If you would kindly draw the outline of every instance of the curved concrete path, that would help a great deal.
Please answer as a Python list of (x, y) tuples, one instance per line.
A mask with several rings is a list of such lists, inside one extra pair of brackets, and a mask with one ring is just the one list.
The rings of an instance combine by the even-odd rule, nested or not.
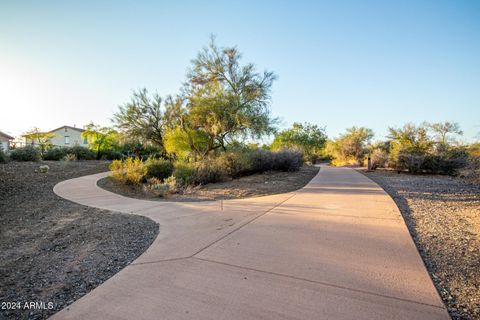
[(180, 203), (176, 202), (157, 202), (127, 198), (101, 189), (95, 183), (107, 173), (87, 176), (61, 182), (53, 189), (59, 196), (84, 205), (121, 212), (146, 216), (160, 224), (160, 233), (149, 249), (131, 264), (85, 296), (55, 315), (54, 319), (368, 319), (450, 319), (431, 281), (395, 203), (378, 185), (354, 170), (347, 168), (322, 167), (318, 175), (301, 190), (291, 193), (248, 199), (224, 201), (223, 208), (219, 202)]

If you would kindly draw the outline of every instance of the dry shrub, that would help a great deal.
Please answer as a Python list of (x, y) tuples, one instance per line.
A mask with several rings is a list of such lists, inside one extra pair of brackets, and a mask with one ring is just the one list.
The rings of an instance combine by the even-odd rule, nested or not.
[(113, 160), (109, 168), (111, 172), (111, 176), (113, 179), (122, 183), (136, 185), (140, 183), (144, 178), (146, 174), (147, 169), (143, 161), (139, 158), (132, 158), (130, 157), (123, 161), (119, 160)]

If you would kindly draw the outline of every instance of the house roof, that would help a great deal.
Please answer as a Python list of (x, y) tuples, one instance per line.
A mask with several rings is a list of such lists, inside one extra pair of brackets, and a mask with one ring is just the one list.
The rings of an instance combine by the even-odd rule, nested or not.
[(8, 139), (12, 139), (13, 141), (14, 137), (11, 136), (1, 131), (0, 130), (0, 135), (6, 137)]
[(59, 127), (48, 132), (53, 132), (61, 129), (66, 128), (74, 130), (81, 132), (86, 131), (83, 129), (74, 127), (66, 125)]

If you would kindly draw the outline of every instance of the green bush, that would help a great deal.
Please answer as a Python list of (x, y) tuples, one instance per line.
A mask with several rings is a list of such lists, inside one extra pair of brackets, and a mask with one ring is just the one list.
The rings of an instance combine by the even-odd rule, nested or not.
[(459, 169), (464, 168), (467, 164), (467, 157), (460, 154), (443, 155), (421, 154), (403, 153), (398, 154), (396, 165), (396, 170), (406, 170), (410, 173), (416, 174), (423, 173), (453, 175), (457, 173)]
[(74, 154), (78, 160), (92, 160), (96, 159), (96, 154), (88, 148), (80, 146), (74, 146), (70, 148), (69, 147), (67, 153)]
[(149, 158), (145, 163), (147, 171), (146, 175), (148, 179), (154, 177), (161, 180), (165, 179), (172, 175), (174, 170), (173, 164), (169, 161), (164, 159), (161, 159)]
[(101, 159), (104, 160), (119, 160), (124, 158), (124, 156), (121, 152), (113, 150), (105, 150), (101, 152)]
[(110, 164), (109, 168), (111, 172), (111, 178), (122, 183), (134, 185), (138, 185), (142, 181), (145, 179), (146, 171), (146, 167), (143, 161), (139, 158), (134, 158), (130, 157), (123, 161), (119, 160), (115, 160)]
[(7, 156), (5, 152), (4, 152), (2, 148), (0, 148), (0, 163), (4, 163), (7, 162)]
[(294, 149), (286, 149), (275, 152), (273, 155), (273, 170), (284, 171), (290, 171), (288, 172), (298, 171), (302, 167), (303, 163), (303, 154), (301, 151)]
[(226, 174), (224, 170), (219, 162), (213, 159), (209, 160), (206, 160), (195, 163), (195, 169), (193, 177), (193, 184), (197, 185), (201, 185), (218, 182), (224, 181)]
[(193, 180), (193, 178), (195, 171), (193, 164), (184, 162), (177, 162), (174, 164), (174, 168), (173, 175), (176, 179), (178, 184), (185, 186), (191, 184)]
[(46, 160), (58, 161), (63, 159), (69, 152), (69, 149), (71, 148), (59, 147), (55, 147), (48, 149), (43, 155), (43, 159)]
[(237, 151), (235, 152), (231, 151), (223, 154), (219, 156), (216, 160), (218, 166), (220, 166), (221, 170), (226, 175), (234, 178), (246, 175), (252, 172), (250, 153), (243, 151)]
[(37, 161), (41, 159), (41, 154), (39, 149), (33, 146), (29, 145), (24, 147), (20, 148), (13, 149), (10, 153), (10, 157), (12, 160), (19, 161)]

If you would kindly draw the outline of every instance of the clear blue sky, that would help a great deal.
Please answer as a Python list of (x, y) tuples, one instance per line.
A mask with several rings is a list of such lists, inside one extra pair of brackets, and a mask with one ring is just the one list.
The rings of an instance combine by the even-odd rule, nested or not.
[(210, 34), (215, 34), (219, 44), (224, 46), (237, 45), (246, 62), (254, 62), (259, 68), (272, 70), (280, 76), (273, 88), (273, 114), (282, 118), (284, 127), (295, 121), (306, 121), (327, 127), (328, 136), (335, 136), (351, 125), (371, 127), (381, 139), (388, 127), (410, 122), (453, 120), (460, 123), (465, 132), (464, 140), (473, 140), (480, 131), (480, 1), (272, 1), (128, 1), (0, 1), (0, 130), (18, 134), (34, 126), (49, 130), (64, 124), (81, 126), (91, 121), (106, 125), (119, 104), (126, 102), (134, 89), (144, 87), (164, 95), (178, 92), (190, 62), (198, 50), (207, 43)]

